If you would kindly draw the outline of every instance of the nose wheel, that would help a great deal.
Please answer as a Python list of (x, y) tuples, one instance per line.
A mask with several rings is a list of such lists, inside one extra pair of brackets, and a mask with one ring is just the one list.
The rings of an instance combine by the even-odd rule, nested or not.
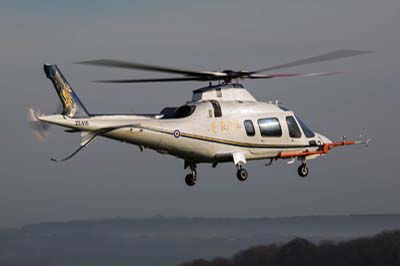
[(238, 169), (237, 174), (237, 178), (240, 180), (238, 181), (243, 181), (247, 180), (248, 176), (248, 175), (247, 171), (243, 168), (239, 168), (241, 169)]
[(304, 163), (303, 163), (299, 166), (298, 171), (298, 173), (300, 177), (304, 177), (303, 178), (307, 176), (309, 172), (309, 170), (306, 164)]
[(238, 163), (237, 166), (237, 176), (238, 180), (243, 182), (243, 181), (247, 180), (248, 176), (248, 172), (244, 169), (241, 163)]

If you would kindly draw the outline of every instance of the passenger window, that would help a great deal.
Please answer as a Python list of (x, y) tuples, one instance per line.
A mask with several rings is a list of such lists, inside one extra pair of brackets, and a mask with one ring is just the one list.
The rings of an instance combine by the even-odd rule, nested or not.
[(278, 119), (276, 118), (263, 118), (265, 119), (260, 119), (259, 118), (258, 123), (260, 130), (261, 136), (266, 137), (280, 137), (282, 136), (282, 132), (280, 124)]
[(253, 124), (251, 120), (246, 120), (244, 121), (244, 125), (246, 132), (247, 136), (255, 136), (255, 129)]
[(289, 116), (285, 118), (288, 126), (289, 136), (292, 138), (300, 138), (302, 134), (293, 116)]

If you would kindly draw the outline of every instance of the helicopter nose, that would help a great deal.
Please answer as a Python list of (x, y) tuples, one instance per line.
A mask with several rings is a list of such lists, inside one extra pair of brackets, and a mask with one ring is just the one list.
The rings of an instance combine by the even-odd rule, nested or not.
[(323, 144), (328, 144), (333, 142), (328, 138), (320, 134), (316, 133), (316, 138), (320, 140)]

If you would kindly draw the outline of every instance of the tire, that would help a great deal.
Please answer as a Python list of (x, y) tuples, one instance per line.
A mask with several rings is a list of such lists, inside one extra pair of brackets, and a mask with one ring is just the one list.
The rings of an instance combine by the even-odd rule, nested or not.
[(190, 186), (194, 186), (195, 184), (195, 180), (192, 174), (188, 174), (187, 176), (186, 174), (185, 181), (186, 185)]
[(242, 182), (246, 180), (247, 180), (248, 176), (248, 174), (246, 170), (242, 168), (238, 170), (237, 173), (237, 179), (238, 177), (239, 181), (243, 181)]
[(299, 166), (298, 171), (299, 176), (304, 178), (305, 177), (309, 174), (309, 170), (307, 166), (304, 164), (303, 164)]

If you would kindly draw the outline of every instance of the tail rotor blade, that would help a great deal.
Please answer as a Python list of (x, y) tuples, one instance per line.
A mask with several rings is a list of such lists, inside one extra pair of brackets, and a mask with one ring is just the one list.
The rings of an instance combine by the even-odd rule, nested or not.
[(32, 131), (34, 137), (39, 143), (43, 143), (49, 134), (49, 132), (50, 124), (41, 121), (36, 118), (41, 115), (40, 111), (36, 111), (32, 108), (29, 108), (27, 114), (27, 119), (30, 127)]

